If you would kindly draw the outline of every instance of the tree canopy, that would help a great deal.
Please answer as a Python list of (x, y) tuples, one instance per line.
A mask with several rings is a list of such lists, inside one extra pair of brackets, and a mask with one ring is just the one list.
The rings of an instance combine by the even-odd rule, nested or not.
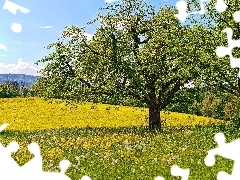
[[(192, 26), (187, 25), (183, 26), (176, 17), (177, 11), (173, 6), (164, 6), (157, 12), (153, 6), (145, 3), (143, 0), (124, 0), (120, 2), (108, 5), (102, 9), (107, 10), (107, 14), (100, 14), (92, 21), (87, 24), (99, 22), (99, 27), (91, 40), (87, 40), (84, 28), (75, 26), (67, 27), (57, 42), (51, 44), (46, 48), (56, 48), (56, 51), (51, 54), (36, 62), (48, 62), (47, 66), (41, 71), (44, 77), (38, 81), (44, 88), (44, 97), (66, 99), (79, 102), (89, 101), (98, 102), (102, 102), (111, 97), (116, 103), (121, 104), (124, 98), (129, 97), (141, 102), (146, 103), (149, 109), (149, 129), (161, 129), (161, 124), (160, 111), (164, 109), (172, 100), (174, 96), (183, 86), (199, 77), (203, 69), (207, 67), (207, 64), (198, 62), (204, 62), (205, 55), (203, 54), (211, 48), (205, 45), (213, 39), (206, 39), (205, 34), (210, 32), (206, 27), (200, 24), (196, 24)], [(87, 88), (78, 88), (81, 83), (85, 84)]]
[[(228, 47), (229, 45), (227, 34), (223, 29), (230, 28), (233, 32), (232, 37), (229, 37), (235, 40), (240, 40), (240, 29), (239, 22), (235, 21), (239, 19), (239, 12), (240, 5), (238, 1), (224, 1), (226, 9), (222, 12), (218, 12), (216, 8), (215, 8), (217, 1), (211, 0), (206, 6), (206, 12), (202, 15), (200, 17), (201, 24), (208, 28), (211, 33), (207, 33), (205, 39), (210, 39), (210, 43), (209, 49), (206, 53), (205, 57), (201, 63), (208, 65), (208, 68), (204, 69), (201, 74), (201, 78), (199, 78), (199, 84), (204, 84), (217, 90), (222, 92), (226, 92), (232, 94), (231, 98), (229, 98), (229, 102), (232, 102), (232, 99), (235, 99), (233, 104), (234, 104), (236, 111), (240, 113), (240, 83), (239, 68), (231, 68), (231, 60), (229, 55), (222, 57), (218, 57), (216, 51), (219, 46)], [(234, 47), (231, 52), (234, 58), (237, 58), (238, 63), (238, 67), (240, 67), (240, 51), (239, 47)], [(195, 0), (190, 0), (188, 3), (189, 7), (195, 5), (191, 7), (199, 8), (199, 2)], [(238, 12), (238, 14), (234, 13)]]
[[(217, 56), (216, 51), (217, 47), (222, 46), (227, 47), (228, 43), (227, 34), (222, 31), (226, 28), (231, 28), (233, 31), (233, 35), (232, 39), (236, 40), (240, 38), (240, 32), (239, 23), (234, 20), (234, 13), (239, 10), (240, 6), (239, 1), (231, 1), (225, 2), (226, 10), (222, 12), (218, 12), (215, 7), (216, 1), (211, 0), (206, 6), (206, 10), (205, 14), (200, 16), (202, 24), (210, 29), (211, 33), (207, 33), (205, 38), (210, 40), (210, 47), (208, 53), (207, 51), (205, 60), (201, 63), (208, 64), (208, 68), (202, 71), (202, 77), (201, 81), (208, 85), (218, 89), (222, 91), (228, 92), (236, 97), (240, 98), (240, 77), (238, 76), (239, 68), (231, 68), (230, 59), (228, 55), (224, 57), (220, 58)], [(232, 49), (232, 53), (235, 58), (240, 58), (240, 52), (238, 47)], [(190, 0), (188, 5), (193, 4), (195, 8), (199, 8), (199, 2), (195, 0)], [(240, 61), (239, 64), (240, 67)]]

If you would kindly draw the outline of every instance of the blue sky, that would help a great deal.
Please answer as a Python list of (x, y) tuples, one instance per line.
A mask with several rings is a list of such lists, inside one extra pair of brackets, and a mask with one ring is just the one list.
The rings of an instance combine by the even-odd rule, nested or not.
[[(0, 74), (11, 73), (13, 74), (18, 73), (37, 75), (37, 70), (44, 67), (46, 65), (35, 65), (34, 63), (38, 60), (51, 53), (51, 51), (43, 48), (45, 46), (56, 41), (60, 36), (66, 26), (76, 25), (77, 26), (87, 26), (87, 22), (95, 18), (97, 13), (101, 12), (98, 8), (105, 6), (106, 0), (49, 0), (8, 0), (10, 1), (0, 0), (0, 5), (1, 9), (0, 14)], [(146, 0), (146, 2), (150, 2), (152, 5), (156, 5), (157, 9), (161, 6), (166, 4), (175, 5), (178, 0)], [(21, 24), (22, 30), (17, 33), (12, 30), (11, 27), (13, 23)], [(94, 33), (98, 23), (95, 24), (85, 30), (89, 34), (89, 38)], [(17, 10), (15, 15), (8, 9), (14, 10), (14, 8), (20, 9), (23, 8), (23, 12)], [(28, 12), (25, 10), (31, 10)]]

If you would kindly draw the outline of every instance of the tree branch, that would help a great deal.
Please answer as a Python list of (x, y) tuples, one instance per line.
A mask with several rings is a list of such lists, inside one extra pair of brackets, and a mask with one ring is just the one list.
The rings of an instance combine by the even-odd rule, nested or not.
[(94, 54), (99, 56), (102, 55), (98, 52), (94, 50), (84, 41), (84, 43), (85, 47), (86, 47)]

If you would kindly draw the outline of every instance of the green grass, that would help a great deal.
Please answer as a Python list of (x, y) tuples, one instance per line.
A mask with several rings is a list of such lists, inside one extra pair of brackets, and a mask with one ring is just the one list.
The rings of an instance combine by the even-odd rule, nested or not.
[[(209, 118), (195, 116), (179, 113), (162, 114), (162, 119), (165, 119), (167, 126), (163, 126), (162, 132), (150, 132), (146, 126), (147, 109), (133, 109), (129, 107), (122, 107), (118, 110), (111, 106), (111, 110), (106, 110), (107, 105), (100, 105), (93, 109), (91, 104), (83, 106), (78, 109), (70, 109), (63, 104), (50, 104), (40, 99), (28, 99), (15, 98), (11, 99), (0, 99), (0, 114), (1, 118), (0, 123), (9, 123), (10, 125), (7, 129), (0, 133), (0, 142), (6, 147), (11, 141), (17, 141), (21, 147), (17, 153), (12, 155), (15, 160), (21, 165), (27, 163), (33, 157), (28, 150), (27, 147), (31, 142), (35, 142), (40, 146), (43, 159), (43, 171), (60, 171), (59, 166), (59, 162), (64, 159), (70, 160), (72, 166), (65, 172), (72, 180), (79, 180), (84, 175), (88, 175), (94, 180), (114, 180), (118, 179), (131, 180), (135, 179), (152, 180), (157, 176), (163, 176), (166, 180), (171, 179), (182, 179), (178, 177), (171, 176), (171, 169), (172, 165), (177, 165), (182, 168), (190, 168), (190, 180), (202, 179), (211, 180), (216, 179), (218, 171), (224, 171), (231, 173), (233, 162), (216, 155), (216, 164), (212, 167), (207, 167), (204, 163), (204, 159), (207, 155), (207, 151), (218, 146), (214, 140), (214, 135), (219, 132), (225, 132), (227, 142), (231, 141), (239, 137), (239, 130), (232, 125), (219, 125), (225, 121), (220, 121)], [(212, 121), (215, 125), (209, 125)]]
[[(20, 145), (20, 150), (13, 156), (20, 165), (24, 164), (33, 157), (27, 150), (27, 145), (33, 141), (38, 143), (41, 148), (41, 152), (43, 157), (43, 166), (44, 171), (59, 171), (58, 166), (59, 162), (63, 159), (69, 159), (73, 166), (68, 169), (66, 174), (72, 179), (79, 179), (84, 175), (88, 175), (94, 180), (139, 179), (153, 180), (157, 176), (162, 176), (166, 179), (182, 179), (171, 176), (170, 172), (171, 166), (175, 164), (181, 167), (190, 169), (190, 175), (189, 179), (206, 179), (211, 180), (216, 178), (218, 171), (224, 171), (231, 173), (233, 162), (216, 155), (216, 164), (212, 167), (207, 167), (204, 163), (204, 159), (207, 155), (207, 151), (218, 146), (214, 140), (214, 135), (219, 132), (225, 133), (227, 143), (239, 137), (239, 130), (232, 126), (200, 126), (195, 128), (191, 127), (174, 128), (168, 127), (163, 128), (163, 132), (159, 133), (149, 132), (146, 127), (140, 127), (136, 128), (132, 127), (110, 128), (76, 128), (49, 130), (44, 130), (32, 132), (6, 131), (0, 133), (0, 140), (5, 146), (13, 140), (17, 141)], [(79, 156), (79, 160), (75, 159)]]

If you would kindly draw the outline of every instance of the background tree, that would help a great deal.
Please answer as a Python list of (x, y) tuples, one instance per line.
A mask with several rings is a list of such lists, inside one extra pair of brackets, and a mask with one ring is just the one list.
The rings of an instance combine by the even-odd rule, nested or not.
[[(215, 9), (216, 0), (211, 0), (206, 6), (207, 12), (206, 10), (205, 14), (200, 16), (200, 20), (198, 20), (201, 24), (209, 29), (208, 33), (205, 34), (205, 38), (209, 39), (209, 43), (204, 46), (209, 47), (202, 61), (197, 62), (201, 67), (204, 63), (208, 68), (202, 70), (202, 72), (198, 82), (205, 84), (215, 90), (230, 94), (239, 100), (240, 100), (240, 78), (238, 77), (239, 69), (235, 68), (231, 68), (230, 63), (230, 59), (228, 55), (222, 58), (219, 58), (216, 53), (217, 47), (222, 46), (227, 47), (228, 45), (227, 34), (222, 31), (226, 28), (231, 28), (233, 31), (233, 35), (232, 39), (236, 40), (240, 38), (240, 32), (239, 23), (235, 22), (233, 14), (240, 9), (240, 5), (238, 1), (225, 1), (227, 7), (224, 12), (220, 13)], [(200, 9), (199, 2), (196, 0), (189, 0), (188, 3), (189, 11), (193, 11), (193, 8)], [(236, 58), (240, 58), (240, 53), (239, 48), (234, 48), (232, 51), (232, 55)], [(226, 109), (236, 109), (234, 108), (229, 108), (237, 104), (228, 102), (225, 107), (225, 116), (227, 117), (228, 112)], [(240, 115), (239, 113), (238, 121), (240, 121)], [(195, 22), (192, 18), (192, 22)]]
[(239, 128), (240, 126), (240, 118), (239, 120), (240, 114), (240, 103), (239, 99), (235, 96), (231, 94), (230, 95), (228, 98), (228, 101), (225, 106), (224, 110), (225, 114), (225, 118), (228, 120), (232, 120)]
[(202, 115), (201, 110), (201, 104), (203, 99), (204, 93), (202, 88), (196, 87), (188, 87), (183, 89), (182, 89), (176, 93), (173, 99), (170, 104), (166, 107), (166, 110), (174, 112), (185, 113), (190, 114), (194, 114), (200, 116)]
[[(207, 12), (201, 16), (200, 22), (206, 27), (211, 30), (206, 34), (206, 38), (210, 38), (209, 49), (206, 53), (205, 57), (205, 61), (201, 61), (200, 63), (204, 63), (208, 65), (208, 68), (202, 71), (201, 82), (206, 84), (219, 90), (223, 92), (228, 92), (236, 97), (240, 98), (240, 79), (238, 76), (239, 69), (235, 68), (231, 68), (230, 63), (230, 59), (228, 55), (222, 58), (217, 57), (216, 50), (218, 46), (222, 46), (227, 47), (228, 45), (227, 34), (222, 31), (226, 28), (231, 28), (233, 31), (233, 39), (240, 39), (240, 32), (239, 23), (235, 22), (233, 16), (234, 12), (238, 11), (240, 7), (239, 1), (230, 1), (226, 2), (227, 4), (227, 10), (221, 13), (217, 12), (215, 8), (216, 2), (215, 0), (211, 0), (206, 6)], [(232, 53), (235, 58), (240, 58), (240, 53), (239, 48), (234, 48)], [(190, 0), (188, 4), (194, 4), (195, 8), (199, 8), (199, 2), (195, 0)]]
[[(200, 68), (193, 65), (202, 55), (201, 43), (203, 43), (201, 39), (204, 35), (204, 27), (197, 25), (190, 28), (190, 26), (182, 26), (174, 15), (178, 12), (174, 7), (164, 6), (157, 14), (153, 6), (147, 4), (142, 0), (124, 0), (107, 6), (102, 10), (108, 10), (107, 15), (100, 14), (89, 24), (99, 21), (100, 25), (93, 37), (89, 42), (86, 38), (84, 29), (74, 26), (66, 28), (58, 42), (49, 45), (48, 48), (55, 47), (57, 51), (36, 62), (49, 62), (47, 66), (41, 72), (46, 78), (43, 83), (45, 90), (44, 96), (49, 98), (56, 97), (73, 101), (82, 102), (86, 101), (103, 102), (110, 98), (114, 100), (117, 104), (121, 104), (126, 97), (133, 99), (146, 104), (149, 109), (149, 129), (161, 129), (161, 124), (160, 111), (164, 109), (172, 100), (174, 96), (184, 85), (196, 78), (199, 74)], [(85, 83), (88, 87), (83, 89), (76, 88), (81, 83)]]
[(216, 96), (217, 95), (210, 91), (208, 91), (204, 93), (204, 98), (202, 102), (201, 112), (203, 116), (208, 117), (218, 118), (219, 116), (218, 117), (218, 112), (219, 108), (218, 108), (221, 104), (222, 103), (221, 99)]
[(21, 96), (19, 84), (15, 81), (9, 81), (5, 82), (1, 84), (0, 85), (0, 98), (10, 98), (19, 97)]

